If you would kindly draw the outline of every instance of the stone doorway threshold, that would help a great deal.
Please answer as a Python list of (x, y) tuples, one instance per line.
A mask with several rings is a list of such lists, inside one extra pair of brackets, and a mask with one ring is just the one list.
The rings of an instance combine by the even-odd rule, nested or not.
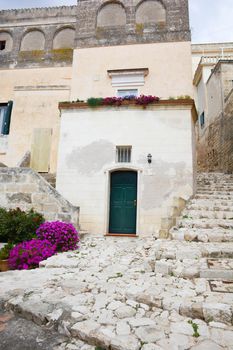
[(138, 238), (138, 235), (134, 234), (128, 234), (114, 233), (115, 234), (111, 233), (105, 234), (106, 237), (125, 237)]

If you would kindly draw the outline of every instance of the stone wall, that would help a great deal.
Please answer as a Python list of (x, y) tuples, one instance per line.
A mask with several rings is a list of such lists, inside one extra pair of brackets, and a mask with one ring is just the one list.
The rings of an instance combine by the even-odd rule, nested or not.
[(41, 213), (45, 216), (46, 220), (59, 220), (73, 223), (77, 228), (79, 225), (79, 208), (74, 206), (64, 198), (37, 173), (28, 168), (12, 168), (0, 167), (0, 206), (9, 209), (18, 207), (23, 210), (29, 210), (32, 208)]
[(123, 0), (115, 2), (102, 0), (79, 0), (77, 6), (76, 47), (86, 47), (107, 46), (145, 43), (191, 41), (190, 35), (188, 6), (188, 0), (166, 0), (160, 1), (142, 0)]
[(146, 43), (191, 41), (188, 8), (188, 0), (143, 0), (122, 0), (117, 2), (102, 0), (79, 0), (76, 6), (64, 6), (60, 7), (13, 10), (0, 11), (0, 37), (6, 41), (6, 48), (0, 52), (0, 68), (11, 68), (71, 65), (73, 48), (78, 47), (86, 47), (121, 45)]
[(212, 123), (207, 127), (202, 136), (199, 140), (197, 149), (198, 159), (198, 167), (199, 171), (215, 171), (229, 173), (233, 173), (233, 106), (233, 89), (225, 102), (224, 112), (218, 115), (218, 117), (214, 119)]
[(0, 40), (6, 40), (6, 46), (5, 50), (0, 51), (0, 68), (6, 68), (25, 67), (58, 66), (71, 65), (73, 52), (76, 20), (76, 6), (61, 6), (63, 7), (43, 8), (30, 9), (8, 10), (0, 11)]

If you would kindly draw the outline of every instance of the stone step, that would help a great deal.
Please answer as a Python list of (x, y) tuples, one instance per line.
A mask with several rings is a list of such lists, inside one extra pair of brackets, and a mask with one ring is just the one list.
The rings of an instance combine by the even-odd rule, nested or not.
[(211, 202), (207, 202), (203, 203), (200, 201), (201, 202), (193, 203), (189, 203), (186, 207), (185, 212), (191, 210), (198, 210), (210, 211), (225, 212), (233, 212), (233, 208), (232, 204), (228, 202), (229, 205), (225, 205), (217, 204)]
[(211, 229), (220, 227), (228, 230), (232, 230), (233, 228), (233, 220), (217, 219), (207, 219), (209, 218), (201, 219), (189, 219), (177, 218), (177, 227), (182, 228), (182, 227), (197, 228)]
[(233, 178), (231, 177), (224, 177), (224, 175), (221, 179), (221, 177), (217, 178), (199, 178), (198, 176), (197, 181), (197, 183), (200, 184), (210, 185), (215, 184), (233, 184)]
[(221, 191), (233, 192), (233, 186), (229, 187), (230, 186), (197, 186), (197, 191), (199, 192), (214, 191), (218, 191), (223, 192)]
[(212, 230), (206, 229), (201, 229), (191, 228), (187, 229), (183, 228), (185, 229), (174, 229), (170, 231), (170, 235), (171, 239), (181, 241), (185, 241), (192, 242), (190, 241), (205, 242), (233, 242), (233, 231), (229, 230), (225, 230), (221, 228), (213, 229)]
[(197, 261), (196, 259), (186, 259), (182, 262), (178, 260), (171, 260), (163, 259), (155, 261), (155, 266), (154, 271), (163, 275), (161, 276), (174, 276), (180, 278), (190, 279), (199, 278), (204, 278), (208, 280), (217, 280), (232, 281), (233, 284), (233, 259), (219, 258), (220, 259), (205, 258), (201, 258)]
[(193, 198), (188, 202), (188, 206), (191, 205), (198, 205), (206, 207), (217, 207), (222, 208), (220, 207), (227, 208), (233, 208), (233, 203), (230, 201), (226, 199), (224, 200), (212, 200), (204, 198)]
[(171, 245), (165, 247), (160, 254), (158, 258), (161, 259), (176, 260), (180, 260), (182, 261), (186, 259), (188, 260), (192, 259), (197, 261), (202, 258), (218, 258), (233, 259), (233, 242), (213, 242), (209, 243), (197, 242), (189, 242), (185, 241), (179, 243), (178, 246), (175, 246), (175, 250)]
[(194, 198), (195, 199), (201, 199), (216, 200), (220, 200), (231, 201), (231, 204), (233, 200), (233, 196), (220, 194), (211, 194), (201, 193), (197, 193)]
[(206, 218), (209, 219), (228, 219), (233, 220), (233, 211), (228, 211), (210, 210), (204, 210), (204, 208), (198, 209), (188, 209), (187, 207), (187, 209), (183, 211), (182, 216), (183, 214), (182, 218), (202, 219)]
[(200, 194), (207, 195), (205, 194), (209, 195), (213, 195), (228, 196), (232, 198), (233, 200), (233, 193), (229, 191), (225, 191), (221, 190), (223, 191), (213, 190), (197, 190), (196, 194), (198, 195)]

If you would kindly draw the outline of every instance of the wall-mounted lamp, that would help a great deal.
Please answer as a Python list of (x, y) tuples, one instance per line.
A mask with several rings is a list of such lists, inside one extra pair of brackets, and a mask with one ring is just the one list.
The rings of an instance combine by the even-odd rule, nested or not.
[(150, 165), (152, 162), (152, 155), (149, 153), (147, 156), (147, 160)]

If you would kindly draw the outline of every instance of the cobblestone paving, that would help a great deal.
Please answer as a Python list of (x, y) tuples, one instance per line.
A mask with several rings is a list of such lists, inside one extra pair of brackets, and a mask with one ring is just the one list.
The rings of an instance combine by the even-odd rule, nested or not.
[[(233, 232), (230, 219), (226, 217), (217, 219), (205, 218), (203, 210), (197, 208), (200, 217), (190, 215), (188, 208), (194, 204), (200, 206), (199, 196), (206, 192), (205, 207), (209, 196), (209, 212), (214, 211), (212, 193), (221, 192), (216, 195), (224, 201), (225, 213), (232, 204), (233, 182), (233, 177), (229, 176), (203, 174), (199, 176), (198, 194), (189, 203), (182, 217), (178, 219), (178, 226), (171, 230), (171, 240), (162, 240), (151, 237), (141, 239), (101, 237), (85, 237), (82, 243), (80, 251), (66, 253), (52, 257), (41, 264), (41, 269), (29, 271), (12, 271), (0, 274), (0, 291), (1, 301), (4, 307), (39, 325), (51, 327), (70, 340), (59, 345), (59, 350), (94, 350), (97, 345), (104, 349), (119, 350), (204, 350), (233, 349), (233, 294), (222, 286), (232, 284)], [(210, 282), (220, 288), (222, 292), (217, 292), (210, 288)], [(209, 264), (210, 259), (215, 261), (214, 266)], [(227, 190), (227, 199), (224, 197)]]

